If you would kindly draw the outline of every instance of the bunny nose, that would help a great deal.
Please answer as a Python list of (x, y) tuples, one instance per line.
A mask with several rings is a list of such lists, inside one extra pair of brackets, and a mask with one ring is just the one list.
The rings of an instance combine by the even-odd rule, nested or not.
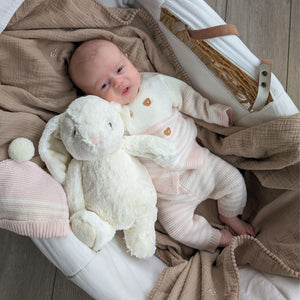
[(99, 143), (102, 139), (102, 137), (101, 136), (97, 136), (99, 137), (92, 138), (91, 137), (90, 142), (95, 145)]

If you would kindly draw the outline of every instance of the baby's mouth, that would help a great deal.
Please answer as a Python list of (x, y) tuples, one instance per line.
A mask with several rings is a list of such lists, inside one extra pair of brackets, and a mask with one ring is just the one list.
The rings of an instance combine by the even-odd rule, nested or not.
[(126, 95), (129, 91), (130, 88), (128, 87), (124, 88), (122, 91), (122, 95)]

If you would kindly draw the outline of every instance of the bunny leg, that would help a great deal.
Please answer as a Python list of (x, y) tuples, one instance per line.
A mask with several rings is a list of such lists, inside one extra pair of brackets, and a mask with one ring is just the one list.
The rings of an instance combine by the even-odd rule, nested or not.
[(145, 258), (154, 255), (156, 247), (156, 242), (155, 227), (154, 227), (157, 215), (157, 210), (155, 206), (150, 211), (136, 219), (133, 225), (128, 229), (123, 231), (124, 233), (126, 244), (132, 255), (133, 255), (139, 258)]
[(115, 229), (108, 223), (102, 220), (98, 215), (93, 212), (85, 210), (81, 210), (73, 214), (70, 219), (71, 226), (72, 230), (77, 237), (84, 243), (89, 247), (95, 251), (101, 250), (105, 244), (109, 242), (115, 235)]

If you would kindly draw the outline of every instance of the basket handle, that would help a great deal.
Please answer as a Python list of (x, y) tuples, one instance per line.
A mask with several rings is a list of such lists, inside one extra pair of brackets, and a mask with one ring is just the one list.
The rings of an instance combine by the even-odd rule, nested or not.
[[(252, 107), (252, 111), (259, 111), (264, 107), (267, 102), (270, 91), (272, 61), (268, 60), (261, 60), (261, 63), (259, 67), (259, 71), (258, 88), (257, 95)], [(209, 39), (217, 37), (231, 35), (235, 35), (239, 37), (238, 31), (235, 25), (231, 24), (223, 24), (225, 25), (220, 25), (208, 28), (196, 30), (191, 30), (186, 27), (185, 30), (189, 39), (202, 40)]]
[(208, 39), (217, 37), (231, 35), (235, 35), (239, 37), (239, 34), (237, 29), (235, 25), (231, 24), (223, 24), (225, 25), (220, 25), (198, 30), (191, 30), (187, 28), (186, 27), (186, 31), (188, 35), (188, 37), (193, 39), (200, 40)]

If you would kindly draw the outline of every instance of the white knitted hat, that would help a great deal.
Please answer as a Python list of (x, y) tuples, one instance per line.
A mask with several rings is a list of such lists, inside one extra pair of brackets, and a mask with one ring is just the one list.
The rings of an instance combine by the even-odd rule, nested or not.
[(40, 238), (48, 238), (68, 235), (69, 229), (69, 218), (68, 207), (65, 193), (61, 185), (40, 167), (34, 163), (29, 161), (16, 161), (8, 159), (0, 162), (0, 227), (14, 232), (18, 234)]

